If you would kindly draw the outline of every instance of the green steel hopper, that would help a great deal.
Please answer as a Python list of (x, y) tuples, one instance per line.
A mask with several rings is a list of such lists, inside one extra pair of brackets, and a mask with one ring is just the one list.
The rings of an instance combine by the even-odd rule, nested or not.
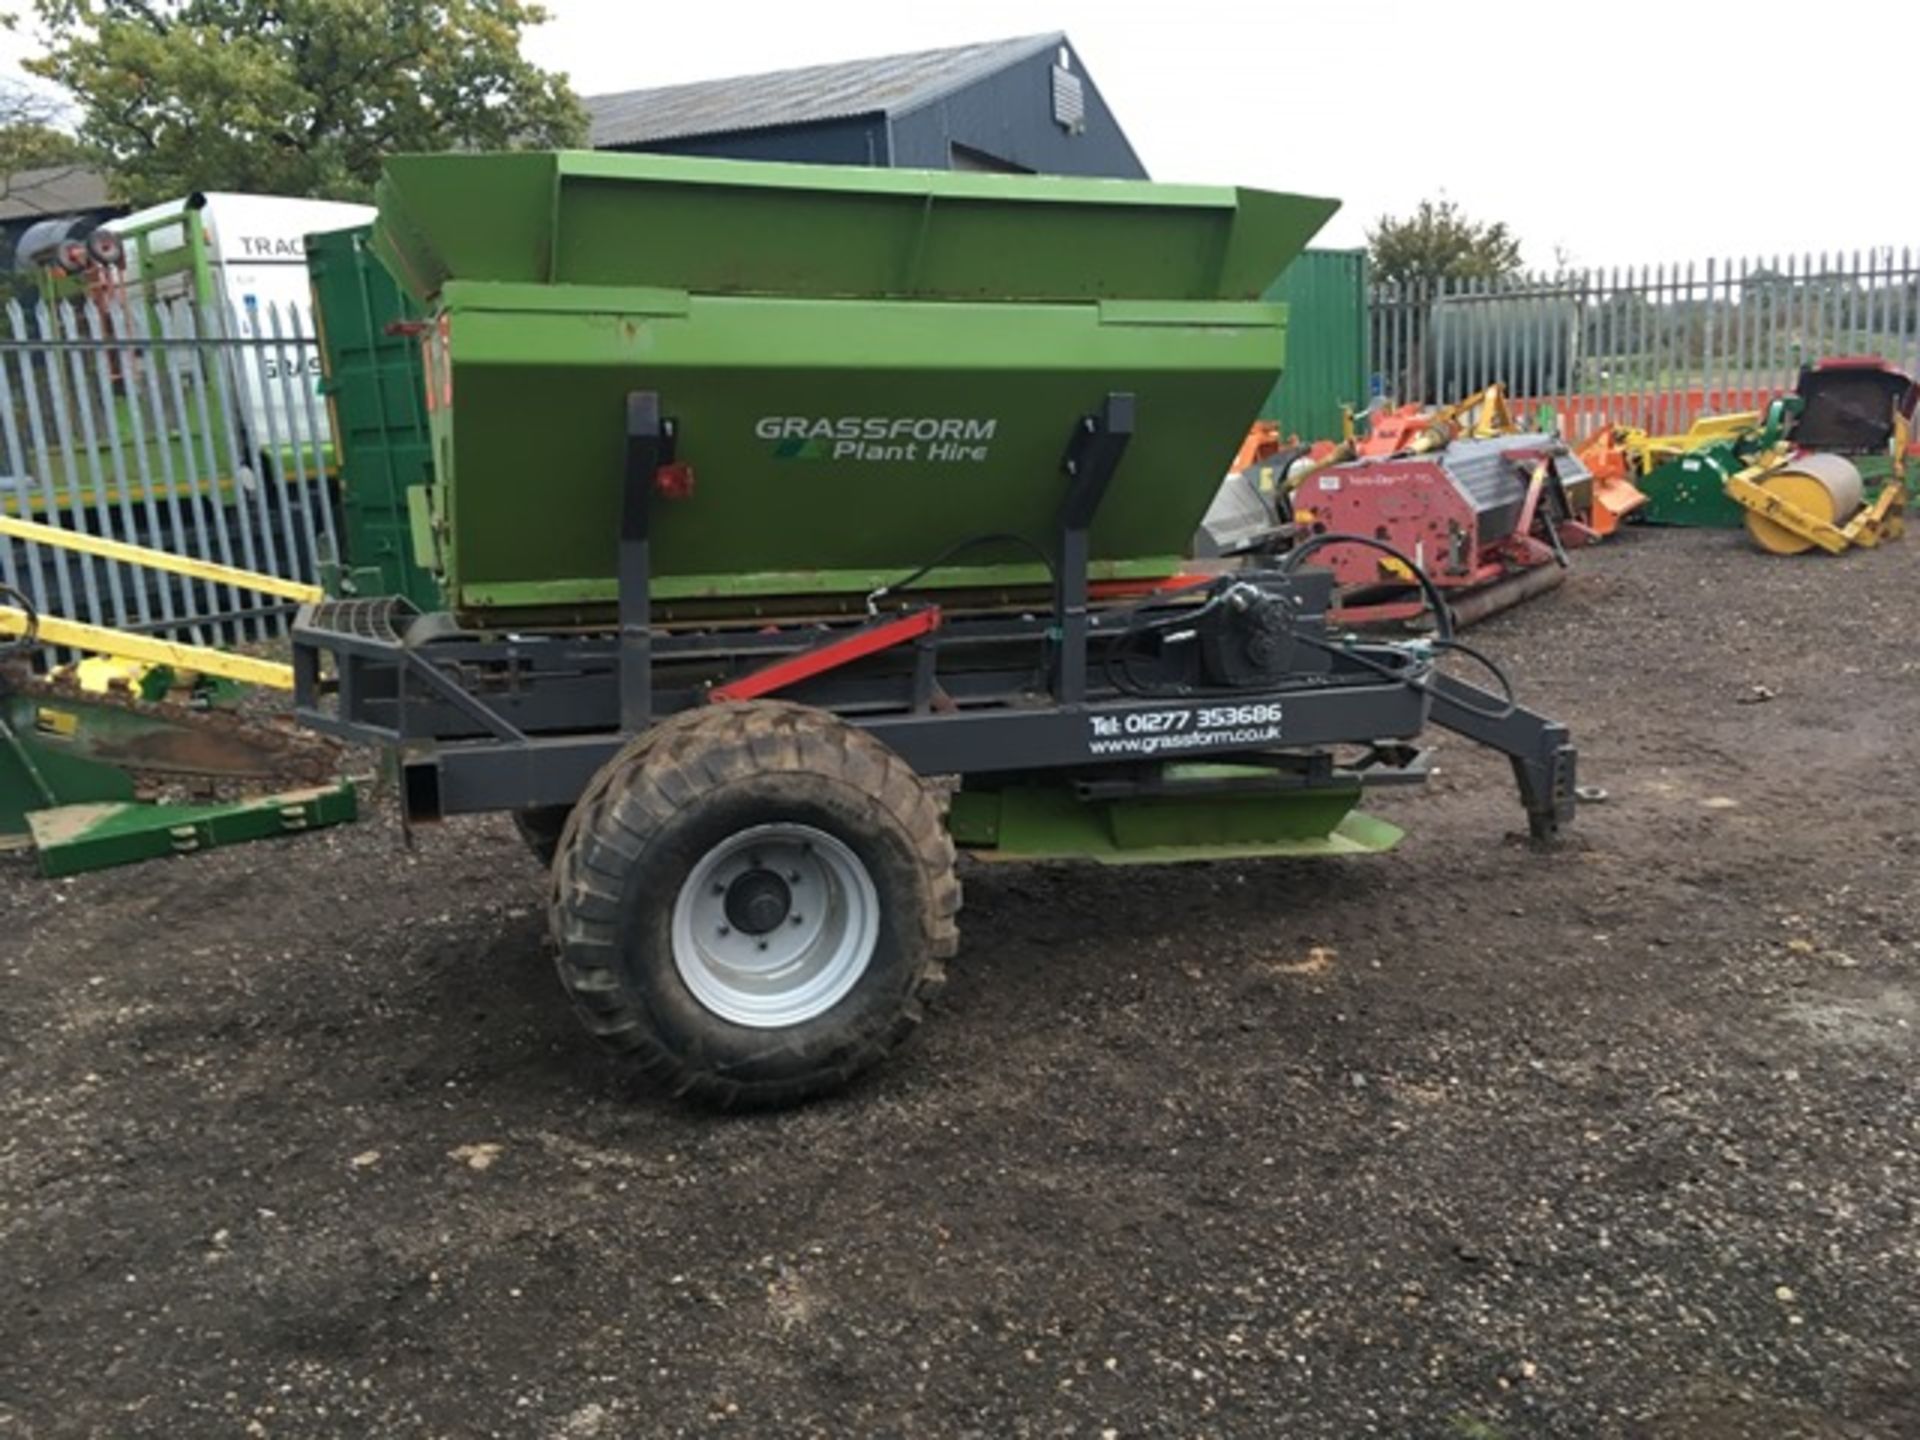
[(1157, 578), (1173, 572), (1237, 439), (1271, 388), (1284, 356), (1284, 309), (1257, 299), (1337, 207), (1334, 201), (1238, 189), (564, 153), (396, 158), (387, 165), (376, 244), (397, 278), (438, 316), (427, 342), (436, 481), (415, 533), (466, 618), (581, 621), (612, 611), (625, 395), (644, 386), (677, 422), (677, 455), (691, 488), (655, 516), (651, 553), (655, 602), (746, 601), (770, 610), (855, 598), (946, 554), (926, 589), (1029, 587), (1045, 578), (1029, 551), (1050, 542), (1062, 416), (1087, 410), (1114, 389), (1135, 394), (1141, 426), (1091, 531), (1094, 580)]
[(589, 1030), (675, 1093), (726, 1106), (791, 1102), (840, 1087), (911, 1033), (958, 942), (958, 847), (985, 858), (1082, 857), (1109, 863), (1357, 855), (1393, 845), (1396, 827), (1353, 810), (1366, 786), (1419, 781), (1429, 723), (1509, 756), (1532, 835), (1545, 841), (1574, 814), (1576, 756), (1566, 728), (1439, 667), (1452, 645), (1444, 606), (1430, 640), (1395, 642), (1340, 634), (1331, 624), (1332, 572), (1306, 563), (1329, 542), (1379, 544), (1373, 537), (1314, 536), (1288, 555), (1191, 574), (1182, 552), (1283, 359), (1285, 310), (1256, 299), (1326, 218), (1333, 202), (1232, 189), (565, 154), (404, 158), (389, 162), (374, 243), (422, 308), (434, 483), (413, 517), (452, 613), (423, 615), (403, 599), (341, 599), (304, 608), (292, 634), (297, 713), (316, 729), (395, 750), (409, 819), (509, 810), (553, 873), (550, 918), (562, 982)]

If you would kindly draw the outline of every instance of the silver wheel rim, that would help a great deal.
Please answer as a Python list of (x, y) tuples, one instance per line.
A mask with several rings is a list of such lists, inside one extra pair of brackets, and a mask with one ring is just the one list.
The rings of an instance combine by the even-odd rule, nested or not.
[(802, 824), (774, 823), (744, 829), (710, 849), (693, 868), (677, 895), (672, 918), (672, 949), (677, 972), (696, 1000), (712, 1013), (738, 1025), (770, 1029), (798, 1025), (826, 1013), (845, 998), (866, 971), (876, 946), (879, 928), (879, 897), (865, 866), (847, 845), (824, 831)]

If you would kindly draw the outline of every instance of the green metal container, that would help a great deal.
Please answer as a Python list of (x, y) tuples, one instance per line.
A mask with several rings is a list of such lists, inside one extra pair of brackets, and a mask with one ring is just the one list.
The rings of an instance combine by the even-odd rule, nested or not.
[(1648, 499), (1635, 518), (1646, 524), (1707, 528), (1742, 529), (1747, 511), (1725, 492), (1726, 479), (1745, 468), (1744, 447), (1728, 442), (1711, 443), (1668, 460), (1635, 482)]
[(1115, 390), (1137, 396), (1137, 431), (1091, 531), (1095, 578), (1144, 578), (1173, 572), (1223, 469), (1281, 369), (1285, 309), (1257, 298), (1336, 208), (1336, 202), (1240, 189), (563, 153), (400, 157), (387, 162), (374, 243), (400, 281), (435, 312), (426, 368), (437, 480), (420, 520), (452, 604), (470, 618), (564, 623), (605, 618), (614, 600), (627, 393), (656, 390), (695, 479), (690, 496), (655, 501), (651, 553), (656, 601), (782, 609), (846, 602), (951, 553), (925, 588), (1002, 590), (1041, 583), (1045, 572), (1020, 545), (953, 546), (999, 533), (1048, 546), (1064, 484), (1059, 465), (1073, 424)]
[(328, 588), (342, 594), (400, 594), (425, 610), (440, 606), (439, 588), (430, 572), (417, 563), (411, 532), (410, 491), (424, 492), (431, 481), (431, 441), (425, 405), (420, 343), (405, 327), (423, 314), (371, 253), (372, 226), (315, 234), (307, 238), (307, 261), (341, 487), (342, 557)]
[(1362, 412), (1370, 399), (1367, 303), (1368, 270), (1365, 250), (1307, 250), (1294, 260), (1267, 292), (1266, 298), (1287, 308), (1287, 368), (1260, 411), (1261, 418), (1277, 422), (1283, 433), (1309, 440), (1341, 436), (1343, 407)]

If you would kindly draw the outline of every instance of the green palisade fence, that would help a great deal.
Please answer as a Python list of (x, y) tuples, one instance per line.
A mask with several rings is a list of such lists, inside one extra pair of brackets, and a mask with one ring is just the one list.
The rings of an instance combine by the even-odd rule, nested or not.
[(1293, 261), (1264, 297), (1289, 306), (1285, 373), (1261, 410), (1261, 417), (1277, 422), (1284, 433), (1299, 435), (1304, 440), (1339, 436), (1343, 405), (1362, 411), (1368, 402), (1368, 284), (1365, 251), (1309, 249)]
[[(1829, 357), (1879, 357), (1910, 373), (1920, 369), (1920, 251), (1909, 245), (1699, 260), (1642, 266), (1574, 269), (1495, 280), (1456, 280), (1375, 285), (1369, 300), (1372, 365), (1381, 394), (1392, 402), (1445, 404), (1489, 383), (1502, 383), (1519, 414), (1552, 410), (1564, 435), (1578, 439), (1606, 427), (1628, 425), (1662, 434), (1683, 432), (1702, 415), (1764, 410), (1772, 399), (1792, 390), (1801, 367)], [(1295, 317), (1288, 344), (1289, 363), (1296, 366), (1313, 355)]]

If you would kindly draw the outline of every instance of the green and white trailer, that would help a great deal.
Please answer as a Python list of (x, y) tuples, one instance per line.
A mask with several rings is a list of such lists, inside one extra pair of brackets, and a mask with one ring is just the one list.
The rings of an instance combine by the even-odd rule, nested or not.
[[(59, 374), (41, 381), (33, 400), (43, 414), (20, 416), (21, 445), (0, 485), (0, 507), (9, 513), (78, 511), (111, 501), (203, 492), (231, 501), (234, 484), (255, 488), (265, 480), (328, 474), (334, 464), (305, 261), (307, 235), (366, 224), (372, 207), (329, 201), (229, 193), (198, 193), (143, 209), (102, 228), (88, 243), (59, 246), (39, 267), (40, 306), (15, 315), (13, 345), (23, 353), (12, 399), (25, 412), (32, 358)], [(104, 375), (89, 348), (105, 349)]]

